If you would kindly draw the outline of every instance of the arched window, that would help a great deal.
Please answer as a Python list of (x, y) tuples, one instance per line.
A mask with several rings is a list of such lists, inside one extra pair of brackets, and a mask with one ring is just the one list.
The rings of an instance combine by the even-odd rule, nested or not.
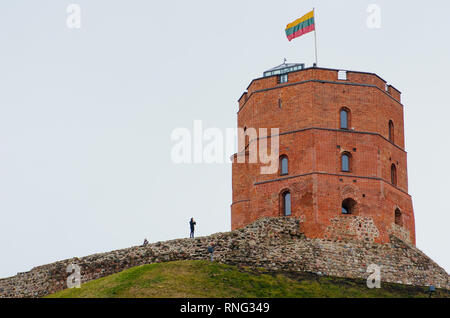
[(399, 226), (403, 226), (402, 214), (400, 210), (400, 209), (397, 208), (395, 211), (395, 224)]
[(395, 164), (392, 164), (391, 167), (391, 183), (395, 186), (397, 186), (397, 170)]
[(348, 109), (344, 108), (340, 110), (340, 128), (343, 129), (349, 129), (350, 125), (350, 112)]
[(341, 157), (341, 171), (344, 172), (351, 172), (351, 155), (348, 153), (343, 153)]
[(284, 155), (280, 157), (280, 175), (287, 175), (289, 173), (288, 168), (288, 157)]
[(350, 198), (346, 199), (342, 202), (342, 214), (347, 215), (351, 214), (355, 214), (356, 210), (356, 201)]
[(389, 122), (389, 141), (393, 143), (394, 143), (394, 125), (391, 119)]
[(286, 192), (283, 192), (281, 197), (282, 201), (282, 212), (284, 216), (289, 216), (292, 214), (291, 205), (291, 195), (289, 191), (284, 191)]

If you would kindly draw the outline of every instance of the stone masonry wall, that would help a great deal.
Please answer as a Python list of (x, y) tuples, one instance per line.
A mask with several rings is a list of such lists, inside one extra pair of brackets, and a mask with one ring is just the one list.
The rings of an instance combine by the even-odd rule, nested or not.
[(66, 268), (69, 264), (77, 264), (81, 267), (82, 283), (122, 271), (128, 268), (145, 264), (182, 260), (205, 260), (209, 258), (207, 247), (212, 243), (215, 248), (214, 257), (216, 261), (228, 264), (241, 266), (262, 267), (272, 270), (281, 270), (320, 273), (324, 275), (353, 278), (367, 278), (366, 268), (372, 263), (381, 266), (381, 281), (426, 286), (433, 284), (438, 287), (450, 289), (449, 276), (445, 271), (414, 246), (391, 235), (391, 244), (378, 244), (365, 241), (342, 240), (308, 239), (300, 231), (299, 220), (292, 218), (262, 218), (242, 229), (194, 239), (180, 239), (150, 244), (144, 247), (135, 247), (79, 258), (69, 259), (34, 268), (28, 272), (4, 279), (0, 279), (0, 297), (40, 297), (67, 288), (66, 281), (67, 277)]

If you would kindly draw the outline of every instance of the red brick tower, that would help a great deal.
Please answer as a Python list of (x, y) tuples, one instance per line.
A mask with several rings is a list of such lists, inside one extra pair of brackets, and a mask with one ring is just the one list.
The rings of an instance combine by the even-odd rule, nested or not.
[[(277, 174), (265, 175), (260, 173), (260, 163), (233, 163), (233, 202), (231, 208), (232, 229), (240, 228), (262, 217), (285, 216), (299, 218), (302, 230), (309, 238), (356, 239), (385, 243), (394, 235), (415, 245), (415, 224), (411, 197), (408, 193), (407, 156), (405, 150), (403, 108), (400, 98), (401, 93), (375, 74), (319, 68), (304, 68), (304, 64), (283, 64), (264, 73), (264, 77), (253, 80), (239, 100), (238, 128), (279, 128), (280, 169)], [(248, 156), (249, 144), (258, 141), (246, 139), (245, 150), (239, 152)]]

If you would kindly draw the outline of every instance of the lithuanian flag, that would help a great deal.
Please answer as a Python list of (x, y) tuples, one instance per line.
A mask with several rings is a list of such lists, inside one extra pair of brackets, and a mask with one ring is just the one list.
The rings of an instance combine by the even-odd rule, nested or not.
[(299, 37), (307, 33), (314, 31), (315, 29), (314, 10), (313, 10), (302, 17), (287, 25), (286, 30), (286, 35), (289, 41), (290, 41), (295, 38)]

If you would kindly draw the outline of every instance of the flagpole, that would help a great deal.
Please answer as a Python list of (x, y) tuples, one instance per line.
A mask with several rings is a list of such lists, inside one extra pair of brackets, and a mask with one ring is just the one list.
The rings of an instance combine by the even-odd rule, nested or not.
[(314, 28), (315, 42), (315, 52), (316, 66), (318, 66), (318, 56), (317, 51), (318, 53), (317, 46), (317, 23), (315, 11), (315, 8), (313, 8), (314, 24), (315, 30)]

